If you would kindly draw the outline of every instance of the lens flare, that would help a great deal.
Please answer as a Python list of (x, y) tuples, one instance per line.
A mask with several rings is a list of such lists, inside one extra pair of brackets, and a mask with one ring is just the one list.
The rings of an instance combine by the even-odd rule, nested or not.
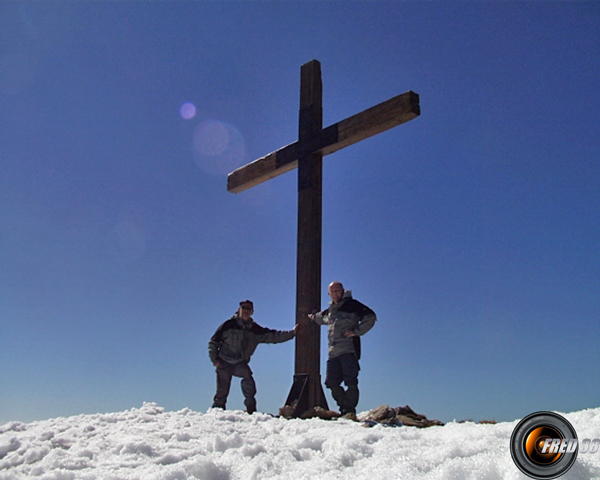
[(245, 145), (241, 134), (236, 128), (229, 124), (221, 121), (213, 120), (206, 120), (195, 128), (193, 143), (195, 162), (206, 172), (217, 175), (226, 174), (241, 166), (245, 155)]
[(195, 106), (193, 103), (187, 102), (180, 107), (180, 114), (182, 118), (186, 120), (190, 120), (195, 117), (197, 111)]

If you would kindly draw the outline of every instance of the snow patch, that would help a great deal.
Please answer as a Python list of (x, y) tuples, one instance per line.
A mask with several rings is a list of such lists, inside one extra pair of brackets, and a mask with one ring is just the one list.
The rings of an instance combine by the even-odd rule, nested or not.
[[(210, 480), (265, 479), (368, 479), (375, 478), (398, 479), (517, 479), (524, 478), (513, 463), (508, 446), (510, 437), (518, 421), (493, 425), (451, 422), (444, 426), (419, 429), (406, 426), (391, 428), (382, 425), (366, 428), (359, 422), (312, 419), (307, 420), (275, 418), (261, 413), (249, 415), (241, 411), (227, 411), (212, 409), (205, 413), (184, 409), (177, 412), (167, 412), (155, 403), (146, 403), (140, 408), (122, 412), (57, 418), (28, 424), (13, 422), (0, 426), (0, 480), (173, 480), (196, 479)], [(580, 438), (600, 438), (600, 408), (563, 415), (573, 424)], [(600, 477), (600, 455), (580, 454), (569, 473), (569, 479), (580, 480)]]

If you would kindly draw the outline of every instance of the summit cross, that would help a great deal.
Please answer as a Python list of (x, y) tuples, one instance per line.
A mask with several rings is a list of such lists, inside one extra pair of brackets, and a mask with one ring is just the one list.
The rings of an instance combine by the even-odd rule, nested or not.
[(296, 322), (298, 326), (295, 345), (295, 371), (293, 384), (285, 404), (294, 407), (294, 416), (299, 416), (316, 406), (328, 409), (320, 378), (320, 327), (309, 320), (308, 315), (321, 309), (322, 193), (322, 161), (324, 156), (413, 119), (420, 115), (419, 96), (411, 91), (399, 95), (323, 129), (321, 65), (316, 59), (301, 66), (299, 125), (298, 141), (281, 148), (238, 169), (228, 175), (227, 190), (233, 193), (238, 193), (298, 167), (298, 215), (296, 293)]

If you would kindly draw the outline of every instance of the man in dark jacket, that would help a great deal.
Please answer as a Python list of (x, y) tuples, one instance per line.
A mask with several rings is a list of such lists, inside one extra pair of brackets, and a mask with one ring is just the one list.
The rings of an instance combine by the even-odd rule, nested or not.
[(241, 388), (245, 398), (244, 403), (248, 413), (256, 412), (256, 387), (252, 372), (249, 366), (250, 359), (259, 343), (279, 343), (287, 341), (293, 338), (296, 330), (280, 331), (262, 327), (252, 320), (253, 304), (250, 300), (243, 300), (235, 315), (221, 325), (209, 341), (208, 348), (210, 360), (216, 366), (217, 380), (217, 390), (212, 407), (225, 409), (231, 383), (232, 376), (241, 377)]
[[(370, 308), (353, 299), (350, 291), (344, 291), (343, 285), (339, 282), (333, 282), (329, 285), (328, 292), (331, 299), (329, 308), (319, 313), (309, 316), (316, 324), (328, 326), (328, 356), (325, 385), (330, 389), (333, 397), (340, 409), (341, 414), (349, 418), (356, 419), (356, 408), (359, 398), (358, 381), (360, 350), (360, 337), (372, 328), (376, 320), (376, 315)], [(347, 391), (341, 385), (342, 381), (346, 385)]]

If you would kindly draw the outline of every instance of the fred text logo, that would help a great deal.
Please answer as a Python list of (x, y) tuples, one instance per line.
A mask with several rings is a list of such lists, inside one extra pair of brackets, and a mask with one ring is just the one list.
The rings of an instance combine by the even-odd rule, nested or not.
[(557, 438), (553, 439), (549, 438), (543, 439), (543, 444), (541, 450), (541, 454), (564, 453), (573, 453), (577, 450), (578, 446), (578, 439), (565, 439)]

